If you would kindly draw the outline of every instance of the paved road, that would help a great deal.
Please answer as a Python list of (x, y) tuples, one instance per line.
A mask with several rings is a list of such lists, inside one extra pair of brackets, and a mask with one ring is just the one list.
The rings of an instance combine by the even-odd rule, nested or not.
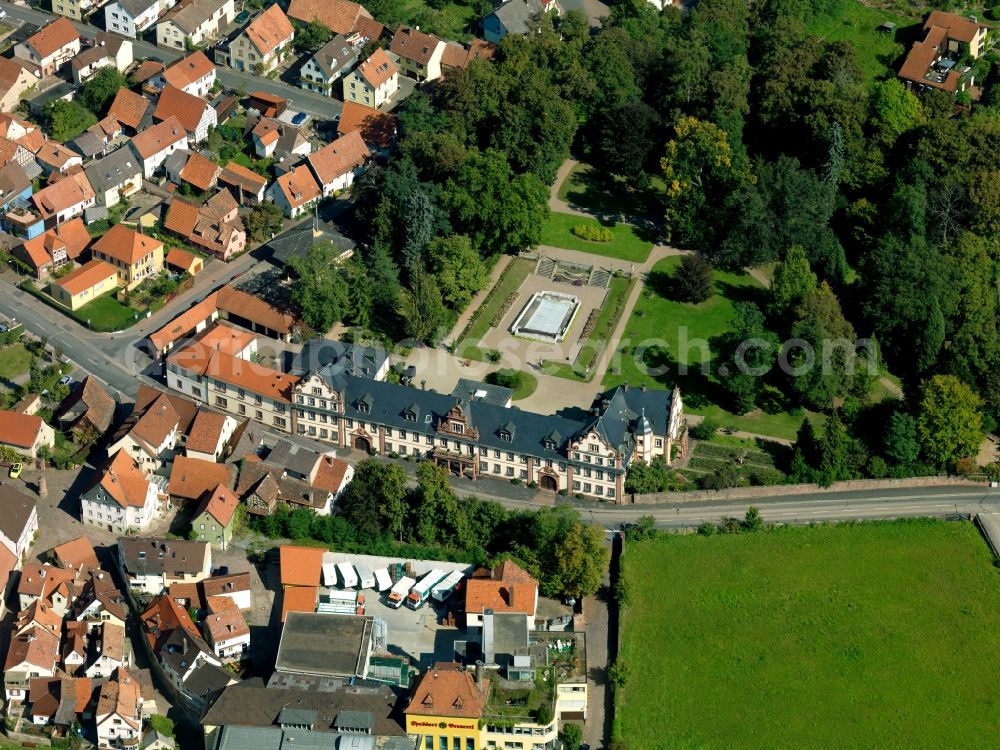
[[(245, 86), (248, 91), (261, 90), (277, 95), (288, 98), (293, 109), (301, 109), (320, 119), (331, 119), (341, 113), (343, 104), (338, 100), (300, 89), (284, 82), (237, 71), (223, 67), (217, 67), (217, 74), (222, 83), (233, 90), (237, 90)], [(0, 3), (10, 18), (28, 22), (40, 26), (58, 17), (46, 12), (7, 3)], [(135, 59), (153, 56), (165, 62), (170, 62), (182, 56), (181, 52), (160, 47), (141, 40), (132, 40)], [(99, 28), (95, 26), (70, 21), (82, 34), (92, 37)]]
[(611, 529), (620, 524), (634, 522), (639, 516), (652, 515), (660, 528), (693, 528), (706, 521), (716, 522), (725, 517), (742, 517), (749, 505), (759, 507), (763, 520), (768, 523), (805, 523), (884, 519), (925, 516), (943, 516), (956, 513), (972, 514), (981, 513), (1000, 514), (1000, 489), (971, 487), (935, 487), (912, 489), (889, 489), (874, 491), (833, 492), (785, 496), (747, 501), (669, 503), (657, 505), (607, 506), (591, 507), (583, 503), (578, 504), (583, 518)]

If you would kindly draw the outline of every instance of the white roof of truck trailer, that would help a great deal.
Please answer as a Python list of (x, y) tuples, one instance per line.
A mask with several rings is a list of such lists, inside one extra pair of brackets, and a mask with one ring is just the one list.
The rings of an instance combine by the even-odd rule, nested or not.
[(337, 567), (335, 563), (322, 563), (323, 585), (329, 589), (338, 585), (338, 580)]
[(366, 563), (355, 563), (355, 567), (358, 579), (358, 585), (360, 589), (374, 588), (375, 584), (374, 577), (370, 568)]
[(349, 562), (343, 562), (336, 565), (340, 574), (344, 588), (352, 588), (357, 585), (358, 579), (353, 564)]
[(438, 583), (432, 587), (432, 596), (436, 599), (441, 600), (455, 588), (464, 578), (464, 574), (460, 571), (454, 571)]
[(392, 582), (387, 568), (378, 568), (373, 571), (376, 580), (375, 589), (381, 592), (392, 588)]
[(393, 585), (390, 593), (398, 594), (400, 597), (404, 597), (409, 591), (412, 586), (416, 583), (415, 579), (405, 576), (404, 576)]
[(411, 591), (415, 593), (419, 596), (422, 596), (443, 578), (445, 575), (444, 571), (436, 569), (429, 572), (421, 578), (419, 582), (412, 587)]

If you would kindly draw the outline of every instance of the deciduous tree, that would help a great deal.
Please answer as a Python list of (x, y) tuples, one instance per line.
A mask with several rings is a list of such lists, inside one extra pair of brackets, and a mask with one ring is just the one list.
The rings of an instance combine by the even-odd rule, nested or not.
[(923, 383), (917, 422), (917, 432), (925, 456), (935, 466), (946, 467), (961, 459), (977, 455), (983, 436), (981, 409), (982, 402), (970, 387), (953, 375), (936, 375)]

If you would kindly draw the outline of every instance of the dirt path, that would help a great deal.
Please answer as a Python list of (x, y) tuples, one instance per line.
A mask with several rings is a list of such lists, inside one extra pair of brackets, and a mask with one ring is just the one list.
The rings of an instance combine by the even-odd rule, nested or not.
[(454, 338), (461, 334), (474, 312), (485, 302), (500, 276), (507, 267), (516, 257), (504, 254), (495, 265), (491, 272), (489, 281), (481, 291), (476, 295), (457, 320), (446, 340), (454, 344), (460, 343)]

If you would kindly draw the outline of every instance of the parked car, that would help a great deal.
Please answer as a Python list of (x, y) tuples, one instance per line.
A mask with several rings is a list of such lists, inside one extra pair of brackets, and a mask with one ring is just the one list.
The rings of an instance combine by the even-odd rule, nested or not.
[(69, 376), (63, 376), (63, 377), (59, 379), (58, 384), (61, 385), (68, 385), (72, 382), (72, 378)]
[(11, 467), (9, 471), (9, 478), (15, 479), (19, 477), (23, 469), (23, 465), (20, 463), (14, 463)]
[(292, 119), (292, 123), (295, 125), (300, 125), (304, 123), (308, 117), (307, 112), (298, 112)]

